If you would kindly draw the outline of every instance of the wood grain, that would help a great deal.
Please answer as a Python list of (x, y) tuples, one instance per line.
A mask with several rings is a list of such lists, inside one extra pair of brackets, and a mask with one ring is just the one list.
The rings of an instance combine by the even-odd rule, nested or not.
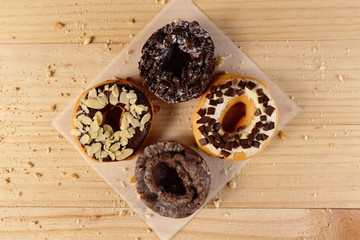
[[(95, 36), (95, 41), (104, 42), (108, 39), (117, 42), (126, 42), (131, 40), (130, 34), (136, 34), (162, 9), (163, 5), (155, 4), (154, 0), (138, 1), (120, 1), (82, 0), (70, 3), (59, 0), (51, 1), (39, 1), (28, 3), (20, 1), (7, 1), (1, 0), (2, 6), (0, 10), (0, 20), (2, 33), (0, 37), (0, 43), (76, 43), (83, 42), (82, 36), (84, 31), (88, 36)], [(359, 39), (360, 26), (359, 22), (360, 12), (360, 2), (355, 0), (349, 1), (328, 0), (330, 1), (294, 0), (266, 1), (262, 0), (248, 1), (227, 0), (222, 2), (205, 0), (198, 0), (193, 2), (198, 5), (221, 30), (234, 41), (275, 40), (320, 40)], [(59, 21), (66, 23), (65, 28), (58, 30), (54, 29), (55, 23)], [(127, 24), (126, 19), (134, 17), (137, 23), (131, 25)]]
[[(216, 197), (223, 199), (219, 210), (210, 203), (174, 239), (317, 239), (356, 240), (360, 238), (360, 111), (360, 70), (359, 57), (360, 3), (356, 1), (263, 1), (219, 1), (201, 0), (195, 2), (215, 23), (227, 35), (275, 81), (281, 89), (295, 100), (302, 110), (285, 128), (288, 140), (274, 139), (263, 153), (251, 161), (234, 179), (237, 184), (236, 188), (225, 187)], [(0, 1), (0, 193), (0, 239), (136, 239), (156, 239), (155, 233), (146, 233), (146, 225), (128, 206), (83, 160), (70, 144), (61, 137), (51, 125), (52, 121), (95, 76), (108, 64), (131, 38), (129, 34), (137, 34), (165, 5), (148, 0), (139, 2), (127, 1), (77, 1), (77, 5), (58, 1)], [(160, 106), (153, 131), (161, 127), (167, 127), (170, 118), (180, 130), (156, 137), (160, 140), (175, 136), (187, 143), (191, 143), (190, 104), (165, 105), (155, 99), (155, 104)], [(84, 47), (82, 33), (95, 36), (94, 43)], [(53, 29), (57, 20), (66, 23), (62, 30)], [(121, 209), (129, 211), (125, 217), (117, 216)], [(135, 17), (135, 24), (125, 23), (129, 17)], [(111, 38), (110, 51), (103, 44)], [(79, 179), (70, 178), (72, 173), (78, 173)], [(49, 68), (54, 76), (48, 78)], [(50, 110), (55, 103), (56, 111)], [(37, 172), (43, 176), (36, 177)]]

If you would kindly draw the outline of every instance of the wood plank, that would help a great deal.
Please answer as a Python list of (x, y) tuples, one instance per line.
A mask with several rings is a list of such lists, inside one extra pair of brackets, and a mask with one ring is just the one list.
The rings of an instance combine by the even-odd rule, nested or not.
[[(131, 40), (130, 34), (136, 34), (165, 6), (152, 0), (144, 0), (140, 3), (135, 1), (108, 1), (94, 0), (90, 1), (82, 0), (73, 3), (69, 3), (59, 0), (49, 2), (43, 0), (30, 2), (14, 1), (2, 1), (0, 12), (0, 43), (81, 43), (85, 40), (81, 37), (84, 32), (89, 36), (95, 36), (94, 42), (106, 42), (108, 38), (115, 42), (127, 42)], [(248, 1), (229, 0), (221, 4), (217, 1), (203, 0), (196, 0), (195, 2), (224, 33), (234, 41), (279, 40), (317, 40), (359, 39), (360, 23), (360, 3), (356, 0), (341, 1), (333, 0), (312, 1), (312, 0)], [(57, 21), (65, 22), (65, 28), (58, 30), (53, 28)], [(126, 20), (132, 17), (136, 19), (136, 24), (128, 24)]]
[[(239, 184), (236, 189), (225, 188), (218, 197), (222, 198), (224, 207), (301, 208), (359, 208), (360, 204), (360, 142), (359, 105), (360, 69), (357, 62), (360, 50), (357, 39), (335, 43), (330, 41), (312, 42), (304, 41), (295, 43), (286, 41), (249, 43), (241, 42), (237, 44), (268, 73), (286, 93), (293, 96), (303, 109), (298, 115), (285, 129), (289, 140), (275, 139), (261, 155), (251, 161), (235, 180)], [(1, 185), (0, 206), (48, 206), (125, 207), (125, 203), (116, 194), (82, 159), (72, 146), (59, 136), (50, 123), (71, 101), (79, 92), (123, 47), (114, 43), (112, 51), (107, 51), (102, 44), (94, 44), (87, 46), (60, 44), (39, 45), (35, 44), (1, 44), (0, 49), (2, 54), (0, 65), (0, 75), (2, 82), (0, 89), (0, 147), (0, 169)], [(192, 110), (188, 107), (193, 103), (185, 103), (174, 106), (157, 103), (162, 105), (152, 132), (157, 139), (167, 139), (167, 136), (156, 136), (157, 128), (167, 126), (169, 117), (183, 130), (169, 134), (187, 143), (193, 143), (189, 118)], [(48, 64), (54, 71), (54, 76), (50, 78), (46, 77)], [(81, 178), (74, 180), (69, 176), (75, 171)], [(320, 72), (321, 61), (325, 62), (326, 70)], [(56, 104), (57, 109), (54, 113), (50, 109), (51, 104)], [(35, 171), (44, 174), (41, 178), (34, 177)], [(344, 82), (338, 81), (337, 74), (344, 76)], [(8, 177), (12, 180), (7, 184), (2, 180)], [(185, 109), (189, 116), (178, 114)], [(35, 166), (31, 169), (27, 161), (33, 162)], [(312, 47), (317, 47), (317, 51), (313, 52)], [(312, 91), (317, 87), (317, 95)], [(18, 196), (21, 190), (23, 196)], [(17, 92), (14, 87), (20, 88)]]
[[(359, 239), (360, 210), (356, 210), (284, 209), (204, 209), (173, 239), (223, 239), (225, 235), (227, 239), (241, 239), (258, 240), (281, 239), (285, 240), (296, 239), (314, 239), (323, 240), (328, 239), (341, 240), (345, 239), (350, 240)], [(148, 233), (146, 224), (136, 214), (132, 216), (132, 210), (125, 208), (86, 208), (82, 207), (76, 208), (21, 208), (0, 208), (1, 217), (0, 232), (1, 239), (5, 240), (9, 239), (13, 240), (20, 239), (67, 239), (132, 239), (138, 237), (142, 239), (157, 239), (154, 232)], [(129, 211), (125, 216), (119, 217), (120, 210)]]

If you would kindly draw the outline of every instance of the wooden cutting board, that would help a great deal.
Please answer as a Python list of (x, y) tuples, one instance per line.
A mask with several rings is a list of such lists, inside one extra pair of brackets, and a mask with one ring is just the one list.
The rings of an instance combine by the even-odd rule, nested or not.
[[(210, 203), (173, 239), (360, 239), (360, 50), (360, 2), (355, 0), (341, 1), (215, 1), (194, 1), (225, 34), (250, 57), (303, 109), (285, 128), (286, 140), (276, 138), (262, 154), (252, 160), (234, 180), (236, 188), (225, 187), (217, 197), (223, 201), (218, 209)], [(0, 124), (0, 239), (157, 239), (145, 224), (105, 182), (89, 167), (69, 144), (51, 127), (51, 122), (72, 100), (121, 50), (165, 5), (152, 0), (136, 1), (79, 1), (75, 4), (58, 1), (4, 1), (0, 2)], [(84, 40), (93, 36), (93, 42), (83, 46)], [(56, 21), (65, 25), (56, 30)], [(190, 127), (190, 121), (181, 123), (186, 128)], [(135, 23), (126, 22), (134, 17)], [(168, 111), (165, 107), (159, 111)]]

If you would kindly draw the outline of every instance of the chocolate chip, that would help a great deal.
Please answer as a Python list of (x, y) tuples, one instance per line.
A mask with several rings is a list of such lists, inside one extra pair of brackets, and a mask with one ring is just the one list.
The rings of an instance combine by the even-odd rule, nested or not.
[(222, 140), (225, 142), (226, 142), (230, 139), (230, 135), (227, 133), (226, 133), (222, 136)]
[(206, 128), (205, 125), (201, 125), (198, 129), (200, 132), (204, 132)]
[(222, 124), (218, 122), (214, 124), (213, 128), (215, 131), (219, 131), (221, 129), (222, 125)]
[(250, 89), (251, 91), (256, 85), (254, 82), (250, 81), (246, 84), (246, 88)]
[(251, 141), (256, 137), (252, 134), (248, 134), (247, 137), (249, 141)]
[(217, 149), (220, 147), (220, 143), (216, 142), (215, 141), (212, 145)]
[(241, 145), (237, 142), (239, 141), (233, 141), (233, 148), (235, 149), (239, 147)]
[(253, 128), (251, 133), (254, 135), (258, 134), (260, 131), (258, 128), (255, 127)]
[(215, 95), (218, 97), (222, 97), (223, 94), (222, 91), (217, 91)]
[(237, 90), (236, 89), (236, 93), (239, 97), (240, 96), (244, 94), (244, 91), (241, 89)]
[(212, 99), (214, 95), (212, 94), (214, 93), (208, 93), (205, 97), (209, 99)]
[(224, 93), (226, 96), (233, 97), (236, 95), (236, 91), (232, 88), (230, 88)]
[(212, 126), (211, 125), (207, 125), (205, 129), (206, 129), (206, 132), (211, 132), (212, 130)]
[(226, 84), (227, 88), (230, 88), (232, 85), (232, 81), (228, 81)]
[[(210, 120), (208, 122), (209, 125), (212, 125), (210, 127), (215, 124), (216, 123), (216, 119), (212, 118), (210, 118)], [(212, 128), (210, 128), (210, 129), (211, 129)]]
[(260, 88), (256, 90), (256, 92), (259, 96), (263, 95), (263, 90)]
[(209, 121), (210, 117), (206, 116), (203, 117), (196, 121), (198, 122), (195, 123), (207, 123)]
[(214, 115), (215, 113), (215, 108), (213, 107), (209, 107), (207, 110), (207, 114), (210, 115)]
[(213, 94), (214, 93), (217, 91), (217, 86), (211, 86), (210, 90)]
[(216, 100), (210, 100), (209, 103), (209, 105), (216, 106), (218, 103), (218, 101)]
[(223, 149), (225, 147), (225, 143), (221, 142), (219, 145), (219, 148)]
[(229, 142), (226, 142), (224, 149), (231, 151), (233, 147), (233, 143), (231, 141), (227, 141)]
[(207, 131), (204, 131), (200, 132), (202, 136), (206, 137), (207, 135), (208, 137), (208, 132)]
[(199, 109), (197, 113), (199, 115), (202, 117), (206, 114), (206, 110), (204, 109)]
[(267, 139), (268, 137), (268, 135), (260, 133), (260, 134), (257, 135), (256, 138), (258, 141), (263, 141)]
[(229, 87), (225, 84), (222, 84), (218, 87), (222, 90), (227, 88)]
[(266, 121), (267, 120), (267, 116), (266, 115), (262, 115), (261, 117), (260, 115), (260, 120), (262, 121)]
[(261, 128), (263, 125), (261, 121), (257, 121), (259, 122), (256, 122), (255, 127), (257, 128)]
[(215, 142), (214, 136), (210, 135), (207, 137), (206, 136), (207, 141), (212, 144)]
[(240, 140), (240, 138), (239, 134), (235, 134), (234, 137), (235, 140)]
[(256, 109), (256, 111), (254, 113), (255, 116), (257, 116), (261, 115), (261, 113), (260, 109)]
[(258, 97), (258, 101), (260, 105), (261, 104), (264, 103), (264, 99), (263, 96), (259, 96), (261, 97)]
[(213, 135), (216, 141), (220, 143), (222, 141), (221, 138), (220, 134), (217, 132), (212, 132)]
[(245, 88), (246, 84), (246, 82), (241, 80), (238, 84), (239, 87), (243, 89)]
[(275, 123), (271, 121), (270, 123), (269, 121), (269, 130), (271, 130), (275, 128)]
[(223, 150), (221, 150), (220, 154), (226, 157), (230, 156), (232, 154), (230, 152)]
[(256, 148), (259, 148), (260, 146), (260, 142), (256, 141), (252, 141), (251, 145)]
[(199, 140), (200, 145), (203, 146), (207, 144), (208, 144), (208, 140), (205, 138), (203, 138)]
[(268, 102), (270, 100), (268, 96), (264, 94), (263, 93), (263, 98), (264, 102)]
[(224, 101), (224, 99), (223, 98), (219, 98), (219, 100), (218, 98), (216, 102), (219, 104), (223, 103)]
[(270, 105), (270, 107), (269, 105), (265, 111), (265, 113), (269, 116), (273, 115), (272, 114), (275, 110), (275, 108), (274, 107)]
[(241, 138), (240, 143), (243, 149), (246, 149), (251, 147), (250, 143), (248, 139), (242, 139)]
[(263, 134), (263, 140), (269, 139), (268, 138), (269, 136), (265, 134)]

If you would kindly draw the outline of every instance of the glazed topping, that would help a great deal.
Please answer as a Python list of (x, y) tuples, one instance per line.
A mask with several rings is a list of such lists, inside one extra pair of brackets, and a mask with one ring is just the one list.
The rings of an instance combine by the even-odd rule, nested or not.
[(92, 89), (81, 98), (79, 107), (73, 122), (75, 128), (71, 131), (72, 135), (76, 136), (81, 144), (85, 149), (88, 155), (100, 161), (106, 161), (123, 160), (129, 157), (138, 149), (148, 133), (149, 123), (152, 117), (151, 107), (145, 95), (138, 89), (130, 85), (118, 83), (112, 83), (97, 87)]
[(206, 163), (198, 153), (191, 149), (174, 141), (161, 142), (147, 146), (137, 160), (135, 173), (137, 181), (137, 190), (145, 204), (154, 211), (163, 216), (178, 218), (186, 217), (198, 210), (205, 201), (209, 192), (210, 182), (210, 172)]
[[(199, 141), (200, 145), (204, 146), (216, 154), (225, 157), (232, 157), (235, 152), (243, 152), (248, 156), (255, 154), (259, 150), (266, 139), (272, 134), (275, 129), (276, 113), (275, 103), (269, 98), (270, 94), (268, 90), (259, 83), (246, 79), (230, 80), (220, 85), (211, 87), (210, 92), (205, 96), (207, 99), (203, 108), (198, 111), (199, 118), (196, 123), (200, 125), (198, 129), (202, 137)], [(253, 101), (256, 109), (253, 114), (253, 121), (247, 126), (233, 129), (237, 121), (246, 114), (245, 105), (241, 102), (234, 104), (226, 113), (224, 118), (219, 122), (219, 118), (229, 101), (236, 97), (242, 96), (242, 94)]]

